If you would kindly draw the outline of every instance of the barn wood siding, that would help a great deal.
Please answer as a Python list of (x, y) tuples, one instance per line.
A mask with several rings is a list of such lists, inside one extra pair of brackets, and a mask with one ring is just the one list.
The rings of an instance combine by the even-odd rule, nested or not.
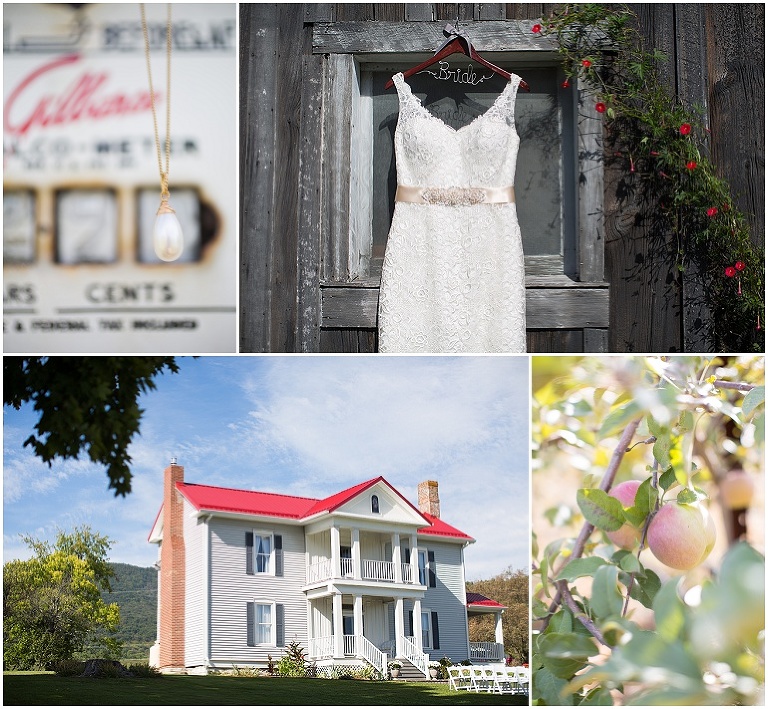
[[(347, 137), (324, 135), (318, 100), (322, 93), (324, 54), (312, 53), (312, 23), (365, 22), (414, 23), (461, 19), (494, 23), (504, 19), (533, 20), (552, 11), (554, 4), (407, 4), (310, 3), (293, 5), (241, 4), (241, 220), (240, 351), (371, 352), (376, 350), (376, 331), (370, 327), (330, 322), (335, 313), (330, 300), (344, 295), (321, 293), (320, 275), (343, 265), (344, 254), (324, 254), (319, 240), (320, 220), (344, 218), (322, 213), (323, 161), (330, 143)], [(712, 134), (710, 151), (720, 174), (730, 180), (737, 205), (749, 218), (756, 244), (764, 244), (764, 6), (760, 4), (708, 5), (635, 4), (641, 35), (670, 59), (662, 68), (663, 83), (687, 102), (705, 106)], [(636, 202), (630, 177), (614, 166), (605, 172), (605, 280), (611, 283), (608, 328), (530, 327), (528, 334), (529, 352), (586, 351), (647, 352), (706, 351), (711, 348), (706, 336), (707, 313), (701, 304), (702, 289), (692, 267), (681, 274), (676, 267), (677, 246), (668, 233), (655, 233), (648, 218), (654, 207)], [(360, 301), (369, 309), (368, 294)]]

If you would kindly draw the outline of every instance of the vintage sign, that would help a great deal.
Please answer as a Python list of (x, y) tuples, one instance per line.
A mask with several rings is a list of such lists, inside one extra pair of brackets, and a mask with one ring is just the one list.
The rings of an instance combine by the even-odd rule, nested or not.
[[(164, 264), (154, 254), (151, 237), (160, 188), (139, 4), (5, 4), (4, 10), (3, 103), (4, 134), (3, 215), (3, 352), (20, 352), (234, 352), (236, 348), (237, 221), (236, 56), (236, 9), (233, 3), (173, 4), (171, 93), (171, 203), (183, 228), (185, 244), (181, 259)], [(167, 97), (165, 74), (166, 4), (146, 5), (158, 115), (164, 117)]]

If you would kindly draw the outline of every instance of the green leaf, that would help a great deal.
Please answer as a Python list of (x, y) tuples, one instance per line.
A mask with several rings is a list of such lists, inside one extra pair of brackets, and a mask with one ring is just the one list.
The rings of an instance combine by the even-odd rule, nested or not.
[(694, 425), (694, 421), (693, 412), (685, 410), (680, 413), (678, 422), (677, 427), (680, 433), (688, 432), (693, 430)]
[(694, 491), (688, 488), (685, 488), (679, 492), (677, 496), (677, 502), (681, 504), (689, 504), (693, 503), (697, 501), (698, 497)]
[(604, 420), (598, 432), (598, 437), (602, 438), (609, 435), (618, 429), (622, 428), (632, 420), (638, 416), (640, 412), (640, 407), (633, 399), (611, 411)]
[(653, 607), (655, 618), (656, 629), (660, 636), (669, 642), (680, 638), (685, 624), (685, 607), (677, 592), (677, 582), (673, 581), (663, 585), (654, 598)]
[(588, 693), (585, 697), (579, 704), (579, 706), (613, 706), (613, 698), (609, 691), (602, 687), (596, 687)]
[(561, 570), (557, 576), (557, 580), (565, 580), (571, 582), (578, 578), (586, 576), (592, 576), (599, 568), (607, 563), (605, 559), (594, 556), (593, 557), (581, 558), (575, 559), (567, 563)]
[(757, 386), (748, 392), (745, 396), (742, 402), (742, 412), (745, 417), (750, 415), (757, 407), (765, 401), (765, 386)]
[(572, 694), (563, 692), (567, 684), (567, 680), (557, 677), (546, 667), (542, 667), (533, 673), (532, 681), (533, 685), (533, 699), (541, 698), (546, 706), (569, 706), (573, 705)]
[(636, 527), (640, 528), (643, 524), (650, 511), (653, 509), (658, 498), (658, 491), (652, 487), (652, 479), (650, 476), (639, 486), (635, 496), (635, 504), (631, 507), (625, 509), (624, 513), (628, 522)]
[(549, 613), (549, 606), (539, 599), (534, 599), (532, 606), (532, 614), (534, 618), (545, 618)]
[(657, 436), (657, 439), (653, 445), (653, 454), (656, 461), (658, 461), (660, 467), (663, 469), (667, 468), (670, 464), (671, 435), (669, 431), (668, 430)]
[(652, 608), (654, 599), (661, 586), (661, 582), (657, 574), (650, 569), (644, 568), (642, 575), (636, 575), (634, 583), (630, 592), (630, 596), (648, 608)]
[(674, 468), (670, 466), (665, 470), (659, 478), (658, 483), (659, 488), (666, 490), (670, 489), (677, 481), (675, 473)]
[(641, 571), (642, 567), (638, 559), (635, 554), (631, 552), (627, 552), (625, 556), (623, 556), (620, 562), (620, 569), (629, 573), (637, 573)]
[(571, 633), (547, 633), (538, 639), (538, 649), (544, 666), (556, 677), (567, 679), (571, 677), (586, 665), (589, 657), (597, 654), (597, 649), (591, 636), (579, 635)]
[(565, 608), (561, 608), (558, 612), (553, 615), (546, 630), (547, 633), (563, 633), (565, 634), (573, 632), (573, 615), (569, 609)]
[(625, 522), (623, 507), (620, 501), (599, 489), (578, 489), (577, 494), (577, 503), (585, 518), (598, 529), (607, 532), (619, 530)]
[(592, 609), (598, 617), (605, 618), (615, 615), (620, 615), (623, 607), (624, 600), (618, 586), (618, 568), (611, 565), (603, 565), (594, 575), (590, 605)]

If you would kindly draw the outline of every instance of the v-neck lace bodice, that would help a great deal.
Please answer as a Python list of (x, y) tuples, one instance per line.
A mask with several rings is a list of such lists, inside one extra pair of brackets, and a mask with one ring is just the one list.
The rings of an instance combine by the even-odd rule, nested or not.
[(514, 75), (487, 111), (457, 130), (429, 112), (404, 80), (401, 73), (393, 77), (399, 95), (400, 112), (394, 138), (398, 183), (398, 192), (383, 265), (379, 304), (379, 352), (524, 352), (526, 347), (524, 261), (513, 189), (519, 141), (514, 116), (516, 93), (521, 79)]
[(402, 74), (397, 74), (393, 79), (400, 98), (400, 113), (395, 134), (395, 148), (399, 183), (406, 185), (428, 185), (438, 187), (506, 187), (514, 184), (519, 138), (515, 129), (514, 112), (516, 93), (521, 79), (514, 74), (489, 109), (461, 128), (455, 129), (428, 111), (403, 78)]

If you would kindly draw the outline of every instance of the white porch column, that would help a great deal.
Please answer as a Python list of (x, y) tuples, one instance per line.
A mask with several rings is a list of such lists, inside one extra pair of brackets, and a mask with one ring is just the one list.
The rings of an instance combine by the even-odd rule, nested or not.
[(313, 620), (312, 601), (309, 599), (306, 600), (306, 617), (307, 633), (308, 651), (310, 659), (315, 657), (314, 639), (315, 637), (313, 629)]
[(358, 580), (362, 579), (361, 566), (360, 539), (360, 532), (358, 528), (352, 528), (352, 551), (353, 573), (353, 579)]
[(421, 599), (416, 598), (413, 602), (414, 605), (413, 610), (413, 630), (415, 643), (420, 652), (423, 652), (423, 635), (422, 620)]
[(410, 561), (412, 583), (417, 584), (419, 580), (418, 569), (418, 556), (417, 537), (415, 533), (410, 536), (410, 548), (411, 552)]
[(339, 658), (344, 658), (343, 629), (342, 595), (335, 592), (332, 598), (333, 608), (333, 628), (334, 650), (334, 657)]
[[(353, 608), (354, 618), (354, 635), (359, 637), (364, 635), (363, 628), (363, 599), (361, 595), (355, 595)], [(357, 640), (356, 642), (356, 651), (360, 654), (360, 649), (357, 645)]]
[(495, 636), (496, 642), (503, 646), (504, 642), (502, 622), (502, 617), (503, 611), (496, 613), (496, 617)]
[(404, 615), (404, 598), (395, 598), (395, 639), (396, 643), (395, 648), (395, 656), (398, 657), (402, 655), (401, 639), (405, 636)]
[(331, 559), (332, 567), (331, 565), (332, 578), (340, 578), (341, 574), (340, 563), (340, 529), (333, 525), (330, 530), (331, 534)]
[(397, 583), (402, 583), (401, 549), (400, 546), (400, 534), (396, 532), (392, 534), (392, 561), (394, 565), (394, 581)]

